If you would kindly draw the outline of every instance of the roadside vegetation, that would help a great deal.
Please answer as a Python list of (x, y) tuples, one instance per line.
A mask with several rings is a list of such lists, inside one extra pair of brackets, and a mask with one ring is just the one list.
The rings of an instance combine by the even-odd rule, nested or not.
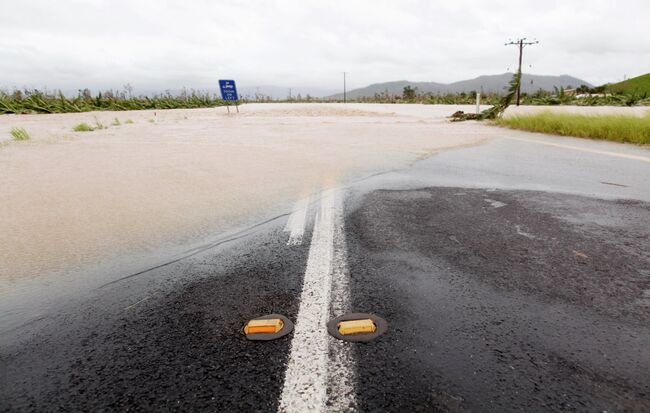
[(563, 88), (559, 88), (553, 93), (540, 91), (533, 95), (528, 95), (522, 94), (522, 105), (545, 105), (552, 106), (566, 105), (579, 106), (646, 106), (650, 105), (650, 94), (636, 91), (632, 91), (628, 93), (592, 93), (587, 91), (583, 94), (576, 95), (568, 95)]
[(93, 131), (96, 129), (86, 123), (79, 123), (73, 127), (73, 131), (78, 132), (88, 132)]
[[(650, 73), (615, 84), (608, 84), (592, 88), (582, 85), (572, 88), (555, 87), (553, 91), (539, 90), (533, 93), (521, 93), (521, 105), (557, 106), (561, 105), (584, 106), (645, 106), (650, 105)], [(433, 104), (475, 104), (477, 91), (471, 91), (466, 93), (439, 95), (434, 95), (420, 92), (417, 87), (405, 86), (401, 95), (392, 95), (387, 92), (376, 94), (372, 97), (366, 97), (347, 101), (370, 103), (410, 103)], [(508, 88), (503, 94), (482, 94), (481, 103), (487, 105), (496, 105), (502, 103), (503, 99), (512, 90)]]
[[(559, 106), (563, 105), (580, 106), (643, 106), (650, 105), (650, 93), (634, 90), (624, 93), (611, 91), (602, 87), (592, 89), (585, 87), (570, 91), (564, 88), (557, 88), (553, 91), (538, 90), (534, 93), (521, 93), (521, 105), (548, 106)], [(416, 87), (406, 86), (403, 90), (402, 94), (378, 93), (373, 96), (346, 99), (350, 103), (358, 103), (407, 104), (412, 103), (446, 105), (475, 105), (477, 91), (466, 92), (455, 94), (434, 95), (429, 93), (421, 93)], [(276, 102), (293, 103), (332, 102), (343, 103), (342, 99), (335, 100), (314, 98), (292, 97), (291, 99), (273, 100), (264, 98), (252, 99), (244, 99), (243, 102)], [(483, 94), (481, 98), (481, 105), (494, 105), (500, 103), (507, 91), (501, 94)]]
[[(107, 129), (107, 127), (103, 124), (95, 117), (95, 124), (96, 125), (92, 126), (84, 122), (78, 124), (73, 127), (73, 131), (78, 132), (88, 132), (96, 130)], [(116, 117), (115, 120), (112, 124), (114, 126), (118, 126), (120, 125), (119, 121)]]
[(15, 128), (12, 128), (10, 133), (14, 141), (25, 141), (30, 139), (30, 136), (27, 131), (23, 128), (19, 128), (13, 127)]
[(64, 96), (60, 91), (50, 93), (37, 90), (16, 90), (11, 93), (0, 91), (0, 114), (56, 113), (99, 111), (114, 111), (187, 108), (201, 108), (221, 106), (225, 104), (220, 98), (207, 92), (189, 91), (183, 91), (177, 95), (173, 95), (169, 92), (152, 96), (131, 96), (129, 88), (122, 92), (110, 91), (101, 92), (93, 96), (90, 90), (85, 89), (73, 98)]
[(632, 94), (643, 95), (650, 95), (650, 73), (632, 78), (626, 80), (615, 84), (608, 85), (609, 90), (614, 93)]
[[(631, 90), (625, 93), (598, 92), (600, 88), (578, 90), (578, 94), (568, 94), (564, 88), (557, 88), (552, 92), (540, 90), (533, 94), (521, 93), (521, 105), (544, 106), (650, 106), (650, 92), (642, 92), (638, 90)], [(458, 95), (435, 96), (419, 99), (419, 103), (430, 104), (475, 104), (476, 100), (476, 92), (471, 92), (467, 94), (462, 93)], [(492, 105), (496, 104), (504, 97), (500, 95), (488, 95), (481, 98), (481, 104)]]
[[(150, 110), (160, 109), (205, 108), (228, 105), (214, 93), (184, 89), (175, 95), (169, 91), (151, 96), (132, 96), (133, 88), (127, 84), (123, 90), (110, 90), (94, 94), (88, 89), (79, 90), (76, 97), (65, 96), (61, 91), (48, 92), (34, 89), (28, 90), (0, 91), (0, 114), (55, 113), (101, 111)], [(622, 106), (637, 106), (650, 105), (650, 73), (620, 83), (604, 85), (592, 88), (583, 85), (566, 88), (557, 88), (553, 91), (538, 90), (534, 93), (521, 93), (521, 104), (526, 105)], [(436, 95), (419, 91), (417, 87), (405, 86), (402, 93), (392, 94), (387, 91), (370, 96), (353, 99), (348, 97), (347, 102), (368, 103), (409, 103), (432, 104), (475, 104), (477, 90), (455, 94)], [(304, 102), (342, 102), (342, 99), (316, 98), (307, 95), (290, 96), (285, 99), (275, 100), (257, 93), (255, 96), (242, 96), (240, 103), (257, 102)], [(498, 105), (509, 91), (501, 93), (485, 94), (480, 98), (483, 105)]]
[(650, 113), (643, 117), (619, 116), (588, 116), (573, 114), (544, 112), (539, 114), (527, 115), (520, 115), (504, 118), (497, 118), (495, 121), (497, 125), (515, 129), (549, 134), (597, 139), (628, 143), (643, 144), (650, 144)]

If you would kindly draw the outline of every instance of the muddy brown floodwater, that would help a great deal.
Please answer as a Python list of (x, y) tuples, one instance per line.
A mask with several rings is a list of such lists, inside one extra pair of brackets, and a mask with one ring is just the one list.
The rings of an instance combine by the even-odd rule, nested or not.
[[(0, 142), (0, 263), (0, 286), (27, 278), (40, 278), (52, 273), (76, 270), (125, 257), (151, 253), (165, 243), (183, 243), (246, 224), (253, 217), (261, 217), (323, 186), (339, 184), (348, 179), (406, 165), (442, 149), (477, 144), (495, 134), (497, 130), (472, 123), (450, 125), (444, 117), (460, 108), (452, 106), (324, 104), (250, 104), (241, 107), (241, 113), (228, 115), (225, 108), (209, 109), (0, 116), (0, 136), (7, 137), (12, 127), (24, 127), (33, 138), (26, 142)], [(103, 124), (107, 128), (90, 132), (73, 132), (73, 127), (82, 122)]]

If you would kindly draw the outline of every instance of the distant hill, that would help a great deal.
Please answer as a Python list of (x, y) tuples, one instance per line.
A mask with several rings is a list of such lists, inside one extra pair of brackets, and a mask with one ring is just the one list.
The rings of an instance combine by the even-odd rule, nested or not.
[(625, 80), (625, 81), (614, 84), (607, 85), (607, 87), (610, 91), (620, 93), (630, 93), (634, 92), (643, 94), (644, 93), (650, 94), (650, 73), (643, 75)]
[[(493, 93), (500, 94), (504, 92), (512, 78), (512, 72), (496, 75), (486, 75), (471, 79), (446, 84), (433, 82), (413, 82), (405, 80), (373, 84), (366, 87), (352, 90), (347, 92), (348, 98), (353, 99), (364, 97), (372, 97), (376, 94), (388, 93), (390, 95), (401, 95), (405, 86), (417, 88), (419, 94), (445, 95), (449, 93), (453, 94), (483, 90), (483, 93), (489, 94)], [(555, 87), (576, 88), (582, 85), (593, 87), (589, 82), (568, 75), (554, 76), (548, 76), (528, 74), (524, 74), (522, 78), (522, 93), (533, 93), (541, 89), (547, 91), (553, 91)], [(342, 92), (328, 97), (334, 99), (342, 99)]]

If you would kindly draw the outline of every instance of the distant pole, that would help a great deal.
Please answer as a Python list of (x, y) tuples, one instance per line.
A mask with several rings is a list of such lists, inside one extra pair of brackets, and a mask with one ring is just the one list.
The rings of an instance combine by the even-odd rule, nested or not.
[(346, 103), (346, 76), (347, 72), (343, 72), (343, 87), (344, 91), (343, 92), (344, 103)]
[[(522, 71), (523, 47), (530, 45), (538, 44), (540, 42), (536, 40), (530, 41), (526, 41), (526, 38), (522, 38), (515, 41), (511, 41), (505, 44), (506, 46), (511, 45), (517, 45), (519, 49), (519, 55), (518, 74), (521, 75)], [(517, 93), (516, 105), (518, 106), (520, 105), (521, 85), (521, 78), (518, 86)]]

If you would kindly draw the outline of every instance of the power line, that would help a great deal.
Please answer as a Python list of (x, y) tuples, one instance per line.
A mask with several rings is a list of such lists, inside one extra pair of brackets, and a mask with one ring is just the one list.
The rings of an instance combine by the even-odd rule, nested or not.
[[(519, 59), (518, 74), (521, 75), (522, 71), (522, 66), (523, 48), (526, 46), (537, 44), (540, 42), (536, 40), (530, 41), (526, 41), (526, 38), (521, 38), (515, 41), (510, 41), (504, 45), (508, 46), (509, 45), (517, 45), (519, 48)], [(517, 94), (516, 105), (518, 106), (520, 105), (521, 85), (521, 77), (518, 85)]]

